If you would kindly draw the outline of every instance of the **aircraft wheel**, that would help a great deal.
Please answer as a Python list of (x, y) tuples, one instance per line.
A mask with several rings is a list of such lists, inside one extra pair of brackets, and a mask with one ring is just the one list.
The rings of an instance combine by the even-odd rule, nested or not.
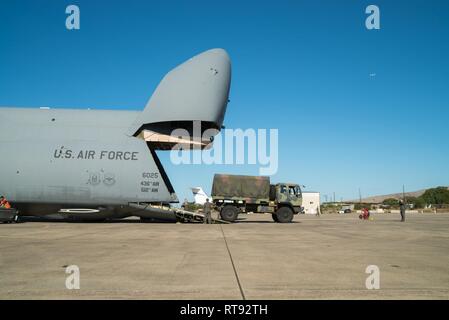
[(288, 223), (292, 221), (293, 219), (293, 212), (290, 208), (286, 207), (281, 207), (276, 211), (276, 215), (278, 220), (277, 222), (284, 223)]
[(221, 217), (224, 221), (233, 222), (237, 219), (239, 211), (238, 208), (232, 205), (227, 205), (222, 208), (221, 213), (220, 212)]

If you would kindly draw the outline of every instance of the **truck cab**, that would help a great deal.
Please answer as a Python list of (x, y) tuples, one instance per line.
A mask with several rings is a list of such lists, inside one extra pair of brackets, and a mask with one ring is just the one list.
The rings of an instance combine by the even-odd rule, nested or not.
[(275, 196), (274, 199), (270, 199), (274, 204), (274, 208), (275, 212), (273, 212), (272, 217), (274, 221), (279, 222), (291, 222), (293, 218), (293, 215), (302, 212), (302, 192), (300, 187), (298, 184), (290, 183), (279, 183), (271, 187), (273, 188)]
[(302, 200), (302, 192), (300, 187), (298, 184), (288, 183), (279, 183), (275, 185), (276, 191), (276, 200), (279, 206), (284, 204), (291, 206), (291, 209), (296, 213), (301, 212)]

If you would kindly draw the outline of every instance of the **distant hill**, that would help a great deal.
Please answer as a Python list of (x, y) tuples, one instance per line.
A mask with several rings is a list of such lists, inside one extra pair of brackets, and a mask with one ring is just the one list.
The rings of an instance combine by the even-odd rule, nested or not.
[[(403, 195), (402, 193), (393, 193), (395, 194), (380, 195), (363, 198), (361, 200), (362, 203), (380, 203), (389, 198), (402, 199)], [(405, 196), (408, 197), (418, 197), (422, 195), (427, 189), (411, 192), (405, 192)], [(360, 201), (360, 199), (356, 199), (352, 200), (348, 200), (347, 202), (356, 203)]]

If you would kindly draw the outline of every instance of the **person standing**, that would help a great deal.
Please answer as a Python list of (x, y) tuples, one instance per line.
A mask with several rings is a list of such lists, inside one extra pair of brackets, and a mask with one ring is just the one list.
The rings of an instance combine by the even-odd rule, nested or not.
[(186, 198), (185, 197), (183, 204), (181, 206), (182, 210), (187, 210), (188, 202)]
[(405, 221), (405, 217), (406, 205), (403, 200), (400, 200), (399, 202), (400, 208), (401, 222), (404, 222)]
[(211, 202), (210, 204), (208, 197), (205, 202), (203, 208), (204, 220), (204, 224), (210, 224), (212, 223), (211, 212), (212, 207)]
[(316, 216), (320, 217), (321, 215), (321, 209), (319, 204), (317, 207), (317, 209)]

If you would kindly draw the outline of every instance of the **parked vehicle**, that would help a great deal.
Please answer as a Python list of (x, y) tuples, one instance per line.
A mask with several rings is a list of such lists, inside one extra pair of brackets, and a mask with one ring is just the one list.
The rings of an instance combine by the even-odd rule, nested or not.
[(261, 176), (226, 175), (220, 174), (215, 174), (212, 189), (212, 194), (213, 202), (220, 211), (221, 217), (223, 220), (232, 222), (236, 220), (239, 214), (251, 212), (258, 213), (271, 213), (274, 221), (281, 223), (287, 223), (292, 221), (294, 215), (302, 211), (302, 193), (299, 185), (292, 183), (284, 183), (270, 184), (270, 178)]

